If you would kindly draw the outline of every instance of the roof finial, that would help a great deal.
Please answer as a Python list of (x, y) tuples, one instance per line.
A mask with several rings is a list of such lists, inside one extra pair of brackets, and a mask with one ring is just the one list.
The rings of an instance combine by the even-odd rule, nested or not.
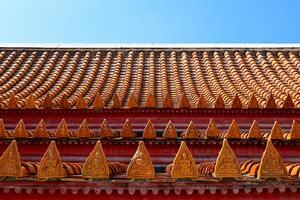
[(279, 123), (277, 122), (279, 121), (275, 121), (270, 134), (269, 137), (269, 139), (277, 139), (282, 140), (284, 135), (284, 133), (281, 128)]
[(281, 157), (273, 145), (271, 140), (268, 140), (266, 147), (261, 159), (259, 168), (257, 173), (257, 177), (260, 178), (271, 178), (286, 177), (287, 175), (286, 167), (285, 166), (283, 162)]
[(117, 109), (118, 107), (118, 109), (122, 107), (122, 103), (120, 101), (118, 94), (115, 94), (113, 97), (113, 102), (111, 108)]
[(60, 108), (63, 109), (69, 109), (70, 107), (70, 103), (69, 105), (68, 99), (66, 94), (64, 94), (61, 99), (60, 104)]
[(226, 134), (226, 138), (239, 138), (237, 139), (241, 138), (241, 135), (239, 127), (236, 121), (234, 120), (236, 119), (233, 119), (231, 124)]
[(184, 178), (195, 178), (198, 176), (198, 172), (196, 166), (195, 161), (185, 142), (183, 141), (182, 141), (179, 149), (173, 161), (173, 166), (170, 174), (172, 178), (177, 178), (175, 179)]
[(20, 156), (18, 151), (17, 144), (15, 140), (14, 139), (6, 149), (0, 158), (0, 177), (19, 177), (21, 174), (21, 163)]
[(288, 93), (286, 98), (282, 106), (283, 109), (293, 109), (294, 108), (294, 104), (292, 99), (289, 93)]
[(300, 127), (298, 123), (297, 124), (296, 120), (293, 120), (293, 121), (290, 133), (289, 132), (287, 140), (288, 139), (300, 139)]
[(190, 103), (186, 95), (183, 93), (181, 96), (179, 103), (179, 108), (190, 108)]
[(216, 125), (213, 119), (210, 119), (208, 126), (205, 132), (205, 137), (208, 138), (218, 138), (220, 134), (220, 131)]
[(170, 119), (164, 131), (163, 136), (165, 138), (177, 138), (177, 135), (176, 130), (174, 126), (175, 125), (173, 125), (171, 120)]
[(84, 119), (79, 127), (77, 131), (77, 136), (80, 138), (88, 138), (92, 135), (90, 135), (90, 130), (88, 124), (87, 119)]
[(249, 100), (247, 107), (249, 109), (258, 109), (259, 108), (259, 104), (257, 100), (257, 98), (256, 98), (254, 93), (253, 92)]
[(17, 109), (19, 107), (17, 101), (16, 97), (13, 95), (12, 95), (9, 100), (7, 104), (7, 108), (10, 109)]
[(238, 95), (239, 94), (235, 94), (234, 99), (232, 101), (230, 108), (233, 109), (242, 109), (242, 104), (240, 99)]
[(135, 91), (134, 93), (133, 91), (130, 95), (129, 99), (127, 103), (127, 107), (132, 108), (137, 108), (138, 106), (138, 101), (136, 95)]
[(14, 133), (14, 137), (17, 138), (24, 138), (28, 137), (28, 132), (25, 126), (23, 119), (21, 119), (18, 123), (16, 127), (15, 128)]
[(8, 137), (8, 135), (5, 129), (5, 125), (4, 124), (3, 119), (0, 119), (0, 138), (4, 138)]
[(38, 178), (61, 178), (65, 177), (66, 174), (63, 167), (59, 151), (58, 150), (55, 141), (51, 141), (51, 142), (48, 148), (42, 158), (39, 165), (38, 172), (37, 174)]
[(94, 148), (91, 153), (90, 153), (83, 166), (82, 170), (82, 174), (84, 177), (95, 178), (109, 178), (109, 169), (104, 152), (100, 141), (97, 141), (97, 142)]
[(51, 97), (49, 93), (47, 93), (43, 102), (43, 108), (49, 109), (53, 108), (52, 98)]
[(164, 96), (162, 106), (164, 108), (172, 108), (173, 106), (173, 102), (171, 97), (169, 93), (168, 93)]
[(271, 93), (267, 100), (265, 107), (265, 108), (270, 109), (276, 109), (277, 108), (275, 100), (273, 94)]
[(196, 105), (197, 108), (207, 108), (207, 104), (203, 95), (201, 94), (199, 97), (197, 102)]
[(247, 138), (252, 139), (252, 138), (257, 139), (262, 139), (262, 134), (258, 124), (256, 120), (254, 120), (250, 128), (249, 132), (247, 136)]
[(76, 109), (86, 109), (87, 108), (87, 104), (83, 96), (79, 96), (79, 98), (77, 100), (76, 105)]
[(215, 178), (234, 178), (241, 177), (242, 175), (241, 170), (236, 157), (233, 151), (230, 147), (226, 139), (225, 140), (224, 138), (222, 147), (218, 155), (215, 166), (214, 170), (213, 175)]
[(102, 123), (99, 131), (99, 135), (101, 138), (105, 138), (114, 137), (114, 132), (113, 132), (108, 124), (107, 120), (105, 118)]
[(196, 127), (193, 121), (190, 121), (189, 125), (188, 126), (183, 135), (184, 135), (184, 138), (192, 138), (190, 139), (198, 138), (198, 132)]
[(120, 136), (123, 138), (134, 138), (136, 135), (133, 130), (130, 121), (129, 123), (129, 119), (126, 119), (125, 123), (124, 124), (120, 133)]
[(59, 138), (65, 138), (70, 137), (70, 136), (67, 123), (65, 119), (62, 119), (62, 120), (58, 126), (55, 132), (55, 136)]
[(140, 140), (139, 145), (127, 168), (127, 177), (131, 179), (151, 179), (155, 178), (155, 171), (149, 154), (147, 150), (143, 141), (141, 141)]
[(145, 107), (147, 107), (151, 108), (156, 107), (156, 102), (154, 94), (150, 91), (147, 96), (145, 104)]
[(104, 107), (104, 103), (102, 98), (99, 93), (96, 93), (96, 94), (93, 104), (93, 108), (96, 109), (103, 109)]
[(27, 100), (26, 99), (25, 108), (30, 109), (35, 109), (36, 107), (35, 96), (34, 98), (33, 94), (30, 94)]
[(143, 138), (146, 139), (155, 139), (156, 137), (156, 132), (154, 127), (150, 119), (149, 119), (144, 129), (143, 134)]
[(214, 104), (214, 108), (225, 108), (225, 104), (221, 95), (222, 94), (219, 94)]
[(35, 130), (33, 134), (33, 137), (38, 138), (48, 138), (49, 136), (49, 134), (46, 128), (45, 123), (43, 119), (41, 119)]

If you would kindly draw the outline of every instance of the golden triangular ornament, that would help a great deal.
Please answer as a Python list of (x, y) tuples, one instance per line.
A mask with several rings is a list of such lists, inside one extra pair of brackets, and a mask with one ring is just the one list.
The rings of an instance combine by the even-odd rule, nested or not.
[(173, 102), (171, 96), (170, 97), (169, 93), (168, 93), (164, 96), (162, 106), (164, 108), (172, 108), (173, 106)]
[(230, 108), (235, 109), (241, 109), (242, 108), (242, 104), (240, 99), (237, 93), (234, 97), (234, 98), (231, 104)]
[(76, 109), (86, 109), (87, 107), (87, 103), (84, 98), (85, 97), (80, 96), (77, 100), (76, 105)]
[(220, 108), (225, 108), (225, 104), (221, 95), (219, 94), (214, 104), (214, 108), (217, 108), (222, 109)]
[(155, 171), (149, 154), (145, 146), (144, 142), (140, 141), (137, 149), (129, 164), (127, 168), (127, 172), (126, 174), (128, 178), (133, 179), (151, 179), (155, 178)]
[(241, 135), (239, 127), (236, 121), (234, 120), (236, 119), (233, 119), (231, 124), (226, 134), (226, 138), (237, 138), (237, 139), (241, 138)]
[(134, 138), (136, 135), (133, 130), (131, 125), (128, 118), (127, 120), (126, 118), (126, 120), (121, 130), (120, 135), (123, 138)]
[(52, 141), (49, 146), (45, 153), (41, 159), (37, 174), (38, 178), (61, 178), (66, 176), (66, 173), (63, 167), (59, 151), (58, 150), (55, 141)]
[(183, 93), (181, 96), (179, 103), (179, 108), (190, 108), (190, 103), (186, 95)]
[(287, 171), (285, 166), (283, 162), (281, 157), (273, 145), (271, 140), (268, 140), (266, 147), (261, 159), (259, 168), (257, 173), (257, 177), (260, 178), (273, 178), (286, 177), (287, 175)]
[(215, 166), (214, 170), (213, 175), (215, 178), (234, 178), (241, 177), (242, 175), (241, 170), (236, 157), (233, 151), (229, 145), (226, 139), (225, 140), (224, 138), (222, 147), (218, 155)]
[(53, 108), (53, 104), (51, 96), (50, 97), (49, 93), (47, 93), (43, 102), (43, 108), (49, 109)]
[(13, 95), (12, 95), (9, 100), (7, 104), (7, 108), (10, 109), (17, 109), (19, 107), (17, 101), (16, 97)]
[(127, 107), (130, 108), (137, 108), (138, 106), (138, 102), (135, 92), (132, 92), (129, 97), (129, 99), (127, 103)]
[(262, 139), (262, 134), (258, 124), (256, 120), (254, 120), (250, 128), (247, 138), (252, 139), (250, 138), (257, 139)]
[(80, 138), (88, 138), (92, 135), (90, 135), (90, 131), (87, 120), (85, 118), (78, 129), (77, 134), (77, 136)]
[(182, 141), (179, 149), (173, 161), (173, 166), (170, 174), (172, 178), (177, 178), (175, 179), (184, 178), (195, 178), (199, 175), (198, 174), (196, 166), (195, 161), (185, 142), (183, 141)]
[(29, 95), (28, 99), (27, 99), (25, 104), (25, 108), (30, 109), (35, 109), (36, 108), (36, 104), (34, 96), (32, 94), (30, 95)]
[(177, 138), (177, 133), (175, 128), (174, 125), (173, 125), (171, 120), (170, 120), (167, 125), (164, 131), (163, 136), (165, 138)]
[(184, 138), (186, 138), (193, 139), (198, 138), (198, 132), (196, 127), (193, 121), (190, 121), (190, 122), (187, 128), (184, 133)]
[(0, 119), (0, 138), (4, 138), (8, 137), (8, 135), (5, 129), (5, 125), (4, 124), (3, 119)]
[(293, 120), (293, 121), (290, 133), (289, 132), (287, 140), (288, 139), (300, 139), (300, 127), (298, 123), (297, 124), (296, 120)]
[(283, 109), (293, 109), (294, 108), (294, 104), (292, 99), (290, 95), (291, 94), (287, 94), (287, 96), (282, 106)]
[(113, 96), (113, 100), (111, 108), (115, 109), (120, 108), (122, 107), (122, 103), (120, 101), (118, 94), (116, 94)]
[(62, 120), (58, 126), (55, 132), (55, 136), (59, 138), (66, 138), (70, 137), (70, 136), (67, 123), (65, 119), (62, 119)]
[(277, 107), (273, 94), (271, 93), (267, 100), (265, 107), (265, 108), (270, 109), (276, 109)]
[(203, 95), (201, 94), (199, 97), (197, 102), (196, 105), (197, 108), (207, 108), (207, 104)]
[(90, 154), (89, 155), (83, 166), (82, 170), (82, 174), (84, 177), (95, 178), (109, 178), (109, 169), (104, 152), (100, 141), (97, 141), (97, 142), (94, 148)]
[(220, 134), (220, 131), (216, 125), (213, 119), (210, 119), (208, 126), (205, 132), (205, 137), (208, 138), (218, 138)]
[(279, 121), (275, 121), (270, 134), (269, 137), (269, 139), (277, 139), (282, 140), (284, 136), (284, 133), (281, 128), (279, 123), (277, 122)]
[(21, 163), (20, 156), (18, 151), (17, 144), (15, 140), (14, 139), (6, 149), (0, 158), (0, 176), (3, 177), (19, 177), (21, 174)]
[(154, 94), (151, 92), (149, 92), (146, 99), (145, 106), (145, 107), (149, 108), (153, 108), (156, 107), (156, 102)]
[(114, 133), (109, 126), (106, 119), (104, 119), (101, 125), (99, 132), (99, 136), (103, 138), (112, 137), (114, 136)]
[(254, 94), (252, 94), (249, 100), (247, 107), (249, 109), (258, 109), (259, 108), (259, 104), (257, 99)]
[(94, 100), (93, 104), (93, 108), (96, 109), (103, 109), (104, 107), (104, 103), (102, 98), (99, 93), (97, 93)]
[(63, 109), (69, 109), (70, 107), (70, 105), (68, 101), (67, 95), (63, 95), (60, 101), (60, 108)]
[(28, 132), (25, 126), (23, 119), (21, 119), (18, 123), (16, 127), (15, 128), (14, 133), (14, 137), (17, 138), (24, 138), (28, 137)]
[(154, 127), (151, 121), (152, 120), (148, 120), (148, 121), (144, 129), (143, 134), (143, 138), (146, 139), (152, 139), (156, 138), (156, 132)]
[(37, 126), (33, 134), (33, 137), (38, 138), (48, 138), (49, 136), (49, 134), (46, 128), (45, 123), (43, 119), (41, 119), (41, 120)]

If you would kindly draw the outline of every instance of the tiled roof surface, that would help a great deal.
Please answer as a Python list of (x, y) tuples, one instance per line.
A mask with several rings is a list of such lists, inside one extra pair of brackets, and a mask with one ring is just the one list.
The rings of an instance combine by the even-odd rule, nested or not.
[(32, 108), (36, 106), (40, 108), (50, 106), (52, 101), (52, 107), (73, 108), (93, 107), (93, 102), (98, 98), (98, 107), (101, 101), (106, 108), (117, 107), (207, 107), (245, 108), (250, 107), (284, 107), (299, 106), (300, 90), (299, 82), (300, 78), (299, 72), (300, 62), (299, 51), (294, 49), (283, 49), (279, 50), (273, 49), (219, 49), (215, 50), (199, 49), (126, 49), (49, 49), (3, 48), (0, 52), (0, 99), (2, 107), (23, 107)]

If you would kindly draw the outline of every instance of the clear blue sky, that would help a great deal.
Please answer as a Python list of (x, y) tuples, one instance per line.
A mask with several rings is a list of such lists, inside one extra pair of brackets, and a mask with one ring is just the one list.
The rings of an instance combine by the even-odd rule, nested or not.
[(0, 43), (280, 43), (300, 43), (300, 0), (294, 0), (23, 0), (2, 0), (0, 10), (1, 23), (0, 38)]

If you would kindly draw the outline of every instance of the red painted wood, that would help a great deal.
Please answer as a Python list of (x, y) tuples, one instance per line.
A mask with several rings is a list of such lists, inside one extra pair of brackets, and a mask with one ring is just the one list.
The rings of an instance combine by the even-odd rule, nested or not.
[(72, 194), (70, 191), (65, 194), (51, 194), (47, 193), (43, 194), (39, 194), (35, 192), (28, 194), (23, 190), (19, 195), (14, 193), (10, 194), (6, 194), (0, 193), (0, 199), (3, 200), (66, 200), (70, 199), (77, 200), (95, 200), (99, 199), (112, 200), (118, 199), (119, 200), (177, 200), (202, 200), (200, 199), (209, 200), (237, 200), (241, 199), (246, 200), (287, 200), (300, 199), (300, 193), (291, 193), (293, 192), (279, 193), (277, 190), (272, 193), (268, 193), (267, 191), (263, 191), (262, 193), (258, 193), (254, 191), (248, 194), (241, 192), (234, 194), (230, 192), (225, 195), (220, 193), (212, 194), (208, 192), (201, 195), (196, 193), (189, 195), (184, 192), (178, 195), (171, 191), (167, 196), (161, 192), (158, 193), (158, 195), (154, 195), (151, 193), (144, 195), (137, 193), (131, 195), (126, 192), (122, 195), (120, 195), (114, 192), (110, 195), (103, 193), (97, 195), (93, 192), (87, 195), (83, 194), (80, 192), (76, 194)]

